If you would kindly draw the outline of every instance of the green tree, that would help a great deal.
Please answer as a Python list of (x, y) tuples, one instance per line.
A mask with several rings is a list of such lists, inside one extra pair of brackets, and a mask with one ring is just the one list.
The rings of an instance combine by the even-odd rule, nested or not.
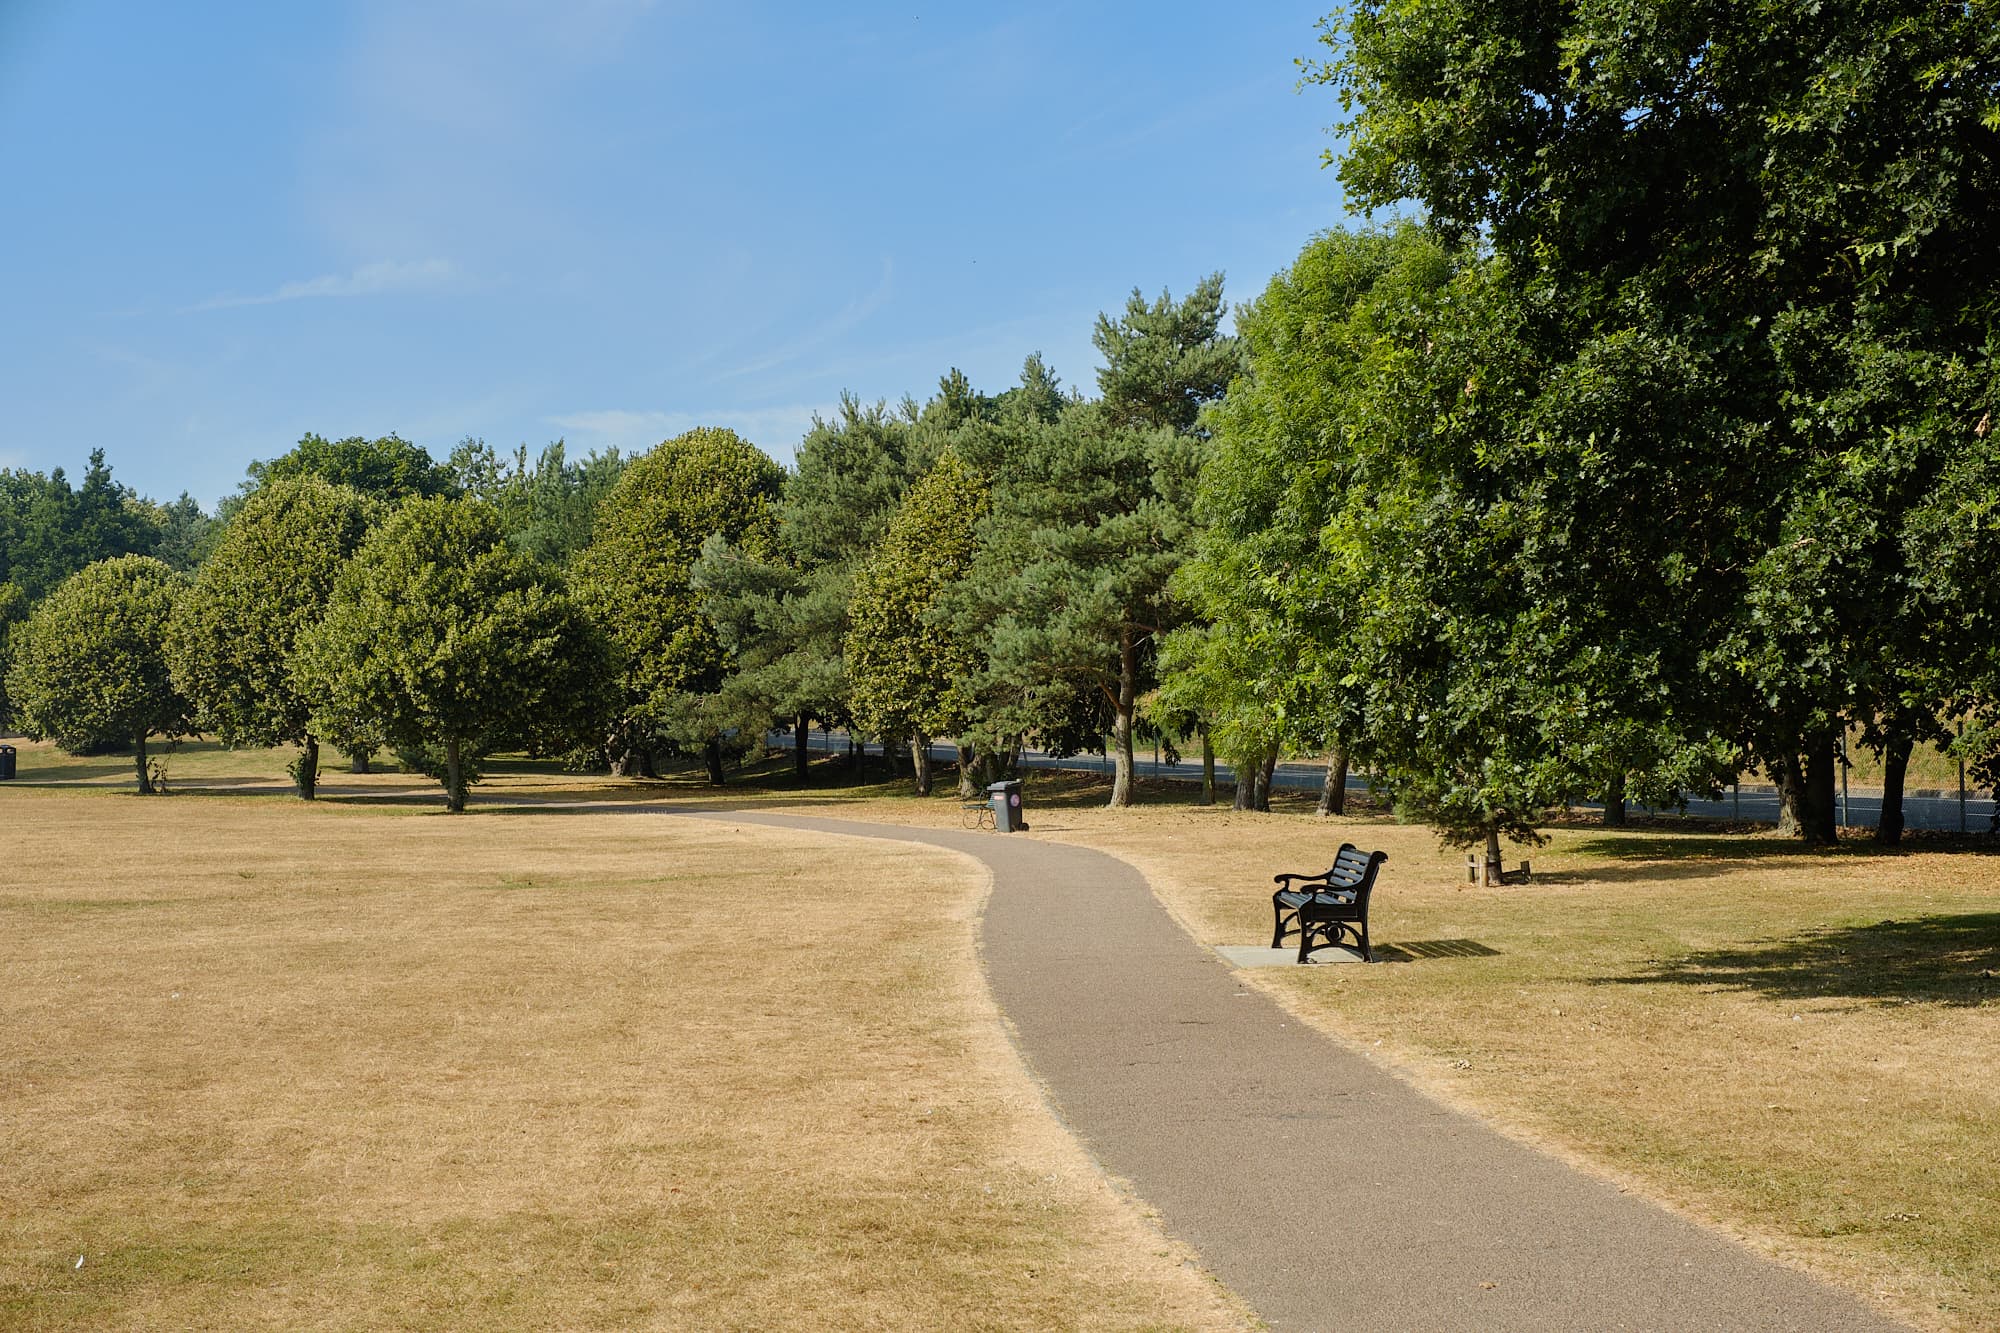
[(1220, 398), (1242, 367), (1242, 350), (1236, 339), (1221, 335), (1223, 278), (1218, 272), (1203, 279), (1178, 303), (1165, 291), (1151, 303), (1135, 288), (1120, 319), (1099, 313), (1092, 340), (1105, 360), (1097, 375), (1104, 408), (1116, 423), (1140, 429), (1164, 428), (1183, 433), (1196, 431), (1203, 406)]
[(1383, 333), (1380, 312), (1420, 300), (1449, 277), (1449, 258), (1422, 229), (1408, 225), (1377, 232), (1332, 232), (1313, 238), (1293, 265), (1237, 314), (1246, 371), (1202, 419), (1213, 436), (1204, 460), (1196, 509), (1201, 534), (1174, 585), (1200, 622), (1177, 631), (1162, 703), (1176, 703), (1219, 743), (1238, 774), (1238, 808), (1261, 804), (1255, 780), (1287, 745), (1318, 744), (1333, 752), (1333, 770), (1358, 736), (1361, 693), (1351, 682), (1344, 638), (1363, 608), (1366, 587), (1351, 565), (1334, 560), (1321, 541), (1331, 519), (1355, 494), (1354, 452), (1346, 435), (1364, 368)]
[[(1134, 735), (1139, 699), (1150, 684), (1157, 641), (1180, 615), (1167, 583), (1191, 541), (1193, 488), (1203, 447), (1199, 408), (1222, 394), (1241, 360), (1237, 343), (1219, 333), (1221, 278), (1215, 275), (1178, 304), (1166, 293), (1150, 304), (1135, 291), (1121, 319), (1101, 315), (1093, 338), (1106, 361), (1098, 376), (1105, 396), (1099, 403), (1069, 403), (1052, 423), (1029, 413), (962, 436), (967, 460), (995, 476), (992, 510), (983, 524), (978, 569), (954, 601), (988, 645), (989, 665), (981, 691), (994, 699), (988, 726), (997, 731), (1035, 731), (1044, 744), (1060, 745), (1065, 713), (1109, 717), (1114, 763), (1113, 807), (1131, 803)], [(1079, 702), (1073, 688), (1086, 683), (1096, 697)]]
[(388, 501), (456, 494), (458, 489), (450, 470), (438, 465), (424, 449), (393, 434), (372, 440), (356, 436), (332, 441), (310, 432), (291, 450), (275, 459), (252, 462), (242, 487), (245, 495), (270, 482), (302, 476), (313, 476), (334, 484), (347, 486), (367, 496)]
[(30, 608), (25, 591), (17, 584), (10, 582), (0, 582), (0, 727), (12, 725), (13, 707), (7, 688), (6, 681), (12, 659), (11, 639), (15, 629), (26, 617)]
[(176, 687), (194, 706), (200, 724), (231, 747), (297, 743), (302, 751), (293, 773), (300, 798), (314, 798), (321, 739), (353, 744), (347, 728), (335, 736), (313, 729), (317, 702), (300, 689), (294, 659), (301, 636), (325, 616), (339, 573), (363, 541), (381, 506), (351, 489), (308, 475), (269, 482), (248, 498), (175, 610), (166, 649)]
[[(1531, 340), (1550, 373), (1637, 357), (1699, 413), (1658, 415), (1641, 395), (1569, 396), (1565, 417), (1572, 437), (1624, 438), (1620, 462), (1642, 447), (1654, 465), (1593, 470), (1602, 512), (1636, 512), (1680, 540), (1667, 567), (1684, 596), (1652, 632), (1673, 659), (1691, 645), (1704, 668), (1686, 692), (1711, 702), (1711, 730), (1753, 753), (1781, 782), (1793, 820), (1810, 839), (1833, 837), (1834, 742), (1849, 718), (1874, 718), (1886, 743), (1935, 709), (1931, 672), (1907, 670), (1928, 609), (1900, 594), (1910, 583), (1894, 534), (1969, 437), (1996, 337), (1986, 260), (2000, 234), (2000, 30), (1989, 3), (1921, 9), (1875, 0), (1751, 8), (1708, 0), (1632, 20), (1629, 8), (1595, 5), (1520, 11), (1473, 0), (1367, 1), (1327, 26), (1334, 57), (1310, 75), (1336, 88), (1351, 113), (1341, 179), (1364, 207), (1416, 199), (1441, 234), (1489, 243), (1519, 303), (1537, 314)], [(1613, 601), (1645, 593), (1618, 564), (1639, 524), (1625, 520), (1568, 556)], [(1950, 433), (1907, 431), (1910, 420), (1955, 421)]]
[(509, 547), (497, 513), (479, 502), (432, 496), (409, 500), (369, 535), (336, 579), (325, 618), (300, 635), (295, 660), (296, 691), (315, 705), (312, 733), (333, 735), (356, 718), (372, 719), (389, 742), (443, 782), (450, 812), (461, 812), (486, 755), (513, 746), (556, 753), (598, 737), (613, 706), (607, 648), (600, 633), (554, 574)]
[(82, 486), (73, 488), (61, 468), (47, 475), (17, 470), (0, 471), (0, 579), (20, 585), (31, 600), (38, 600), (66, 578), (95, 562), (121, 555), (151, 553), (161, 541), (160, 527), (145, 502), (115, 479), (101, 449), (91, 451)]
[(733, 727), (737, 744), (760, 744), (768, 715), (752, 724), (722, 692), (730, 663), (724, 643), (690, 575), (694, 564), (712, 535), (754, 559), (769, 559), (775, 539), (775, 505), (784, 481), (783, 469), (752, 445), (727, 429), (696, 428), (632, 460), (604, 502), (592, 542), (578, 557), (573, 580), (580, 596), (616, 647), (622, 664), (621, 705), (612, 747), (626, 771), (649, 765), (653, 747), (668, 746), (702, 752), (713, 783), (723, 782), (725, 741)]
[(183, 491), (176, 500), (166, 503), (145, 501), (141, 504), (151, 518), (160, 535), (150, 553), (179, 572), (192, 574), (213, 551), (225, 526), (217, 519), (208, 515), (191, 495)]
[(984, 741), (1031, 732), (1048, 748), (1063, 749), (1062, 716), (1073, 708), (1079, 683), (1090, 690), (1088, 731), (1102, 737), (1100, 707), (1109, 714), (1115, 765), (1112, 805), (1131, 803), (1132, 723), (1148, 678), (1152, 642), (1174, 616), (1166, 586), (1190, 532), (1186, 504), (1196, 471), (1198, 443), (1168, 430), (1139, 431), (1114, 423), (1095, 403), (1069, 408), (1058, 422), (1009, 432), (995, 484), (992, 510), (981, 526), (976, 569), (953, 598), (963, 632), (987, 645), (988, 669), (978, 691), (988, 702)]
[(8, 693), (27, 731), (72, 751), (107, 745), (132, 745), (140, 793), (152, 793), (146, 742), (154, 736), (176, 737), (188, 731), (187, 705), (172, 685), (164, 650), (168, 621), (186, 580), (157, 559), (128, 554), (95, 563), (67, 579), (39, 603), (13, 636), (14, 659), (9, 670)]
[(958, 734), (967, 726), (974, 701), (969, 691), (983, 661), (978, 646), (954, 630), (943, 599), (947, 590), (970, 572), (976, 548), (976, 527), (988, 504), (988, 485), (955, 454), (947, 451), (909, 491), (891, 521), (880, 545), (861, 565), (854, 578), (846, 652), (853, 717), (861, 729), (878, 735), (909, 737), (917, 795), (929, 796), (932, 782), (929, 752), (932, 737)]
[(807, 730), (813, 718), (844, 726), (852, 723), (845, 647), (854, 568), (877, 544), (923, 458), (934, 455), (939, 428), (935, 414), (926, 426), (919, 410), (909, 406), (899, 413), (843, 395), (837, 414), (816, 419), (798, 449), (796, 469), (787, 477), (777, 508), (777, 537), (762, 559), (722, 539), (711, 540), (691, 574), (733, 663), (723, 690), (739, 714), (791, 719), (795, 733), (794, 771), (801, 786), (807, 778)]
[(492, 504), (499, 513), (510, 540), (521, 551), (553, 564), (564, 565), (588, 543), (598, 509), (623, 472), (625, 461), (617, 449), (593, 451), (578, 461), (569, 459), (563, 440), (554, 441), (531, 460), (526, 445), (519, 446), (510, 460), (502, 460), (481, 440), (468, 438), (455, 448), (446, 466), (460, 493)]

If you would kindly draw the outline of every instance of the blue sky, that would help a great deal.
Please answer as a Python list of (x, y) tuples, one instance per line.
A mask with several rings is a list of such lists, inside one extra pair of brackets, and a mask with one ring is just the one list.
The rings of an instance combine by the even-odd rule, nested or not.
[(1039, 349), (1065, 381), (1095, 390), (1091, 319), (1135, 288), (1180, 292), (1220, 268), (1233, 303), (1252, 297), (1313, 233), (1343, 220), (1338, 183), (1318, 162), (1339, 108), (1323, 89), (1294, 93), (1294, 58), (1313, 54), (1320, 4), (802, 5), (573, 0), (568, 3), (162, 5), (0, 0), (0, 466), (71, 469), (101, 445), (120, 479), (162, 499), (188, 488), (207, 505), (234, 488), (249, 461), (282, 453), (302, 434), (403, 434), (441, 458), (468, 434), (496, 445), (641, 448), (695, 424), (729, 425), (785, 461), (811, 418), (849, 389), (865, 399), (925, 396), (950, 365), (996, 391)]

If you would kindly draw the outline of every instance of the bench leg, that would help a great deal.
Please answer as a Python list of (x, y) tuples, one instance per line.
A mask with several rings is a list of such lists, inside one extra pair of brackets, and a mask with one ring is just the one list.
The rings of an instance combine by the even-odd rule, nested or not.
[(1302, 929), (1296, 912), (1288, 913), (1281, 904), (1274, 900), (1274, 932), (1271, 948), (1275, 949), (1283, 947), (1284, 938), (1289, 933), (1286, 927), (1288, 922), (1294, 927)]
[(1367, 923), (1364, 919), (1360, 924), (1358, 935), (1361, 952), (1366, 963), (1373, 963), (1372, 954), (1370, 946)]

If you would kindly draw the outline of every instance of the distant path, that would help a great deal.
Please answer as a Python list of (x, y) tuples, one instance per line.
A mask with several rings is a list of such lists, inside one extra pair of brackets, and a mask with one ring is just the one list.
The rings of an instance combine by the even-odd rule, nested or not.
[(1810, 1330), (1814, 1333), (1887, 1333), (1897, 1327), (1848, 1296), (1521, 1145), (1423, 1096), (1343, 1044), (1297, 1024), (1173, 923), (1135, 868), (1102, 853), (1036, 839), (733, 810), (713, 816), (744, 823), (925, 843), (969, 854), (990, 867), (995, 883), (982, 925), (982, 954), (991, 987), (1024, 1055), (1066, 1122), (1110, 1173), (1126, 1179), (1222, 1280), (1277, 1329), (1604, 1330)]

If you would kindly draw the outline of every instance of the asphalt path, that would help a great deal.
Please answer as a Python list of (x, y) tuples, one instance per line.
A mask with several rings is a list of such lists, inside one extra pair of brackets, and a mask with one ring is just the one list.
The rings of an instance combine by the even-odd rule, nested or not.
[(1101, 853), (1023, 836), (934, 830), (737, 810), (711, 817), (838, 834), (919, 842), (968, 853), (994, 876), (979, 941), (988, 981), (1021, 1053), (1060, 1116), (1110, 1174), (1123, 1179), (1272, 1327), (1284, 1330), (1811, 1330), (1815, 1333), (1885, 1333), (1898, 1327), (1843, 1293), (1503, 1136), (1421, 1094), (1346, 1045), (1299, 1024), (1176, 926), (1134, 867)]
[[(1994, 828), (1995, 801), (1969, 795), (1962, 804), (1956, 791), (1921, 795), (1912, 790), (1904, 796), (1905, 827), (1914, 830), (1986, 832)], [(1780, 806), (1775, 790), (1765, 785), (1746, 786), (1718, 801), (1690, 800), (1684, 813), (1703, 817), (1776, 823)], [(1201, 780), (1201, 766), (1184, 758), (1175, 764), (1143, 753), (1135, 756), (1135, 773), (1141, 777), (1196, 783)], [(1114, 766), (1109, 758), (1089, 754), (1056, 758), (1029, 749), (1021, 758), (1023, 767), (1110, 773)], [(1325, 765), (1309, 763), (1281, 763), (1272, 776), (1275, 787), (1318, 791), (1325, 781)], [(1880, 818), (1880, 791), (1856, 790), (1845, 800), (1841, 825), (1871, 829)], [(845, 752), (848, 743), (843, 733), (814, 732), (808, 738), (814, 752)], [(1365, 794), (1370, 788), (1364, 775), (1350, 774), (1347, 783), (1348, 791)], [(1233, 769), (1218, 762), (1215, 775), (1219, 787), (1234, 783)], [(955, 759), (955, 747), (936, 743), (932, 757), (943, 760)], [(772, 733), (768, 739), (772, 747), (789, 747), (793, 742), (790, 733)], [(1684, 812), (1672, 810), (1652, 811), (1634, 804), (1633, 811), (1671, 815)], [(880, 744), (867, 743), (864, 752), (880, 755)], [(1580, 809), (1602, 808), (1593, 803), (1580, 803)]]

